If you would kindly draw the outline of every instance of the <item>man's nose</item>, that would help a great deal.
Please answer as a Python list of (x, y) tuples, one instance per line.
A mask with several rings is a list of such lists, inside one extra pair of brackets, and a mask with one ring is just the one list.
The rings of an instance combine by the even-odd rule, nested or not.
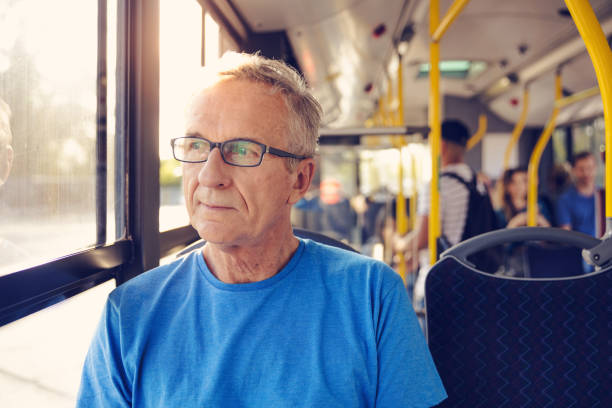
[(224, 162), (219, 148), (213, 148), (211, 151), (206, 162), (203, 163), (198, 174), (198, 183), (204, 186), (214, 188), (220, 188), (228, 186), (230, 182), (229, 173), (227, 168), (229, 165)]

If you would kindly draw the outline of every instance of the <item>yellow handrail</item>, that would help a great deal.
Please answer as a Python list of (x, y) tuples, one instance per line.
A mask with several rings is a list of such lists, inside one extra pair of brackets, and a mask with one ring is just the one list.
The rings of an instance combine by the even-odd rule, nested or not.
[[(455, 0), (441, 21), (442, 22), (437, 23), (431, 35), (434, 42), (439, 42), (445, 33), (460, 13), (465, 7), (469, 2), (471, 0)], [(437, 20), (439, 20), (439, 11), (438, 12), (438, 16)], [(430, 11), (432, 6), (430, 1)], [(439, 1), (437, 6), (439, 10)], [(430, 22), (431, 25), (431, 19)]]
[[(430, 205), (430, 210), (428, 222), (428, 243), (430, 258), (430, 264), (433, 265), (437, 259), (437, 238), (441, 235), (441, 231), (439, 201), (439, 185), (438, 187), (440, 163), (441, 127), (440, 118), (441, 114), (439, 81), (440, 83), (440, 71), (439, 67), (440, 53), (440, 47), (439, 42), (432, 40), (430, 43), (430, 74), (429, 116), (428, 119), (430, 130), (429, 140), (431, 152), (431, 163), (432, 169)], [(429, 23), (430, 35), (434, 34), (439, 25), (439, 0), (430, 0), (430, 19)]]
[(523, 106), (522, 111), (520, 117), (513, 130), (511, 138), (506, 148), (504, 159), (504, 170), (507, 170), (509, 166), (509, 163), (512, 152), (519, 140), (525, 125), (526, 121), (529, 103), (529, 92), (526, 86), (523, 93)]
[(437, 239), (441, 234), (439, 195), (439, 181), (441, 134), (440, 76), (440, 47), (439, 42), (449, 27), (467, 4), (470, 0), (455, 0), (444, 17), (440, 22), (440, 7), (439, 0), (430, 0), (429, 32), (431, 37), (430, 46), (430, 86), (428, 122), (430, 129), (429, 141), (431, 150), (431, 163), (432, 169), (430, 207), (428, 222), (428, 243), (431, 266), (437, 261)]
[[(528, 166), (528, 189), (527, 212), (527, 226), (537, 226), (537, 215), (538, 207), (537, 203), (538, 187), (538, 169), (541, 157), (544, 150), (556, 125), (556, 119), (560, 108), (554, 107), (548, 122), (535, 147), (530, 158)], [(555, 101), (561, 99), (562, 95), (562, 85), (560, 71), (555, 74)]]
[(593, 87), (561, 99), (555, 102), (554, 106), (560, 109), (570, 105), (581, 101), (594, 96), (599, 95), (599, 87)]
[[(612, 157), (608, 157), (608, 152), (612, 145), (612, 52), (599, 23), (588, 1), (584, 0), (565, 0), (567, 6), (578, 29), (593, 63), (601, 92), (604, 110), (605, 134), (606, 155), (605, 166), (605, 179), (607, 185), (612, 179)], [(605, 189), (606, 236), (611, 231), (612, 217), (612, 186)]]
[(393, 110), (392, 112), (393, 98), (392, 80), (389, 78), (387, 82), (387, 93), (386, 110), (385, 125), (388, 126), (393, 126), (393, 125), (395, 121), (395, 116)]
[(469, 151), (479, 143), (483, 137), (486, 132), (487, 128), (487, 114), (480, 114), (478, 124), (479, 122), (478, 128), (475, 134), (470, 137), (467, 142), (466, 149)]
[[(399, 180), (398, 193), (396, 203), (396, 209), (397, 231), (402, 236), (407, 233), (408, 227), (408, 219), (406, 212), (405, 198), (403, 188), (403, 179), (404, 177), (402, 155), (402, 148), (404, 144), (403, 136), (398, 136), (397, 143), (399, 151), (399, 172), (398, 170)], [(397, 77), (397, 86), (398, 108), (395, 126), (403, 126), (404, 122), (403, 101), (403, 81), (401, 55), (399, 55), (399, 59)], [(399, 252), (399, 259), (398, 272), (404, 281), (406, 283), (406, 266), (403, 252)]]

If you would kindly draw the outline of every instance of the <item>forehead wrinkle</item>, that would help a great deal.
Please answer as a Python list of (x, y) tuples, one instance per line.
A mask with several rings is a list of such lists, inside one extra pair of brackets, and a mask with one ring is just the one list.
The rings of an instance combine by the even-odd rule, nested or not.
[[(187, 124), (187, 133), (195, 133), (207, 138), (222, 135), (227, 139), (240, 138), (247, 138), (268, 144), (270, 135), (278, 135), (275, 143), (281, 142), (285, 147), (288, 131), (288, 109), (286, 99), (282, 92), (269, 85), (242, 80), (230, 79), (201, 91), (193, 100), (188, 111)], [(237, 92), (234, 86), (241, 86), (245, 92)], [(244, 90), (244, 84), (248, 84), (248, 88)], [(204, 133), (203, 126), (208, 127)]]

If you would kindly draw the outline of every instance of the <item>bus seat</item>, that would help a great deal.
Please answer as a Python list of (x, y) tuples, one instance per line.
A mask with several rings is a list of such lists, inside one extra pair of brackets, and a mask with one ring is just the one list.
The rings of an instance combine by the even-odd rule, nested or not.
[[(320, 233), (303, 229), (295, 228), (294, 227), (293, 231), (296, 236), (301, 238), (308, 239), (324, 244), (350, 251), (357, 252), (356, 250), (349, 245), (343, 242)], [(179, 252), (176, 256), (178, 258), (204, 246), (205, 241), (201, 239), (191, 244)]]
[(525, 266), (524, 271), (526, 277), (537, 278), (545, 278), (566, 277), (580, 275), (584, 273), (581, 249), (575, 247), (543, 244), (531, 243), (525, 244)]
[(426, 282), (426, 330), (429, 347), (448, 395), (440, 407), (575, 407), (612, 406), (612, 342), (610, 342), (612, 285), (612, 266), (586, 275), (562, 278), (536, 279), (503, 277), (477, 271), (461, 257), (452, 255), (452, 250), (430, 269)]

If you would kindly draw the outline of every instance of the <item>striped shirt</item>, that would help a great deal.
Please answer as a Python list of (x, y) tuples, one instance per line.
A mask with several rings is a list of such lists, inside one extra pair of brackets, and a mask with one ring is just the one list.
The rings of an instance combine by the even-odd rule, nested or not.
[[(440, 177), (440, 210), (442, 233), (451, 245), (457, 244), (461, 239), (464, 230), (469, 202), (469, 191), (462, 183), (455, 179), (450, 177)], [(441, 169), (441, 174), (444, 172), (455, 173), (467, 182), (471, 181), (474, 173), (466, 163), (459, 163), (446, 166)], [(417, 211), (417, 215), (428, 215), (430, 207), (430, 185), (427, 183), (418, 198)]]

